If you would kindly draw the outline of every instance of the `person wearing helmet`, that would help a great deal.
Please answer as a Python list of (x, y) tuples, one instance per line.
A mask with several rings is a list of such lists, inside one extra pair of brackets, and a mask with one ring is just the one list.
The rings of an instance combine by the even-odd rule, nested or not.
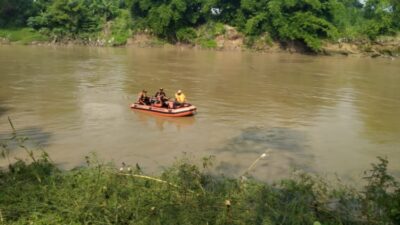
[(179, 89), (175, 95), (175, 106), (179, 106), (183, 105), (186, 101), (186, 97), (182, 91), (180, 90)]
[(144, 88), (138, 95), (137, 102), (140, 104), (146, 105), (150, 105), (150, 99), (147, 95), (147, 92)]
[(156, 98), (161, 97), (162, 98), (166, 98), (166, 94), (163, 89), (164, 88), (160, 88), (158, 92), (156, 92), (155, 96)]
[(165, 92), (164, 92), (163, 88), (160, 88), (158, 92), (155, 95), (155, 99), (156, 97), (157, 102), (161, 103), (162, 108), (163, 107), (168, 105), (166, 103), (168, 99)]

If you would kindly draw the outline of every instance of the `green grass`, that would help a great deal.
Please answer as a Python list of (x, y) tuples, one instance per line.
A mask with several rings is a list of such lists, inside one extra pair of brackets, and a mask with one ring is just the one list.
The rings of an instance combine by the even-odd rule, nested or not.
[(162, 47), (168, 44), (168, 42), (166, 40), (155, 37), (148, 42), (148, 46), (153, 47)]
[[(204, 157), (201, 163), (190, 160), (186, 155), (157, 176), (147, 176), (138, 164), (132, 167), (125, 165), (118, 169), (115, 165), (102, 163), (95, 157), (85, 157), (86, 165), (69, 171), (62, 171), (53, 164), (45, 152), (39, 157), (26, 147), (27, 137), (19, 137), (9, 117), (10, 125), (13, 131), (9, 139), (0, 141), (0, 157), (8, 159), (11, 145), (24, 149), (32, 162), (19, 161), (9, 165), (7, 170), (0, 170), (0, 224), (88, 224), (95, 225), (99, 224), (172, 225), (246, 225), (276, 225), (280, 224), (297, 225), (317, 224), (330, 225), (398, 225), (400, 220), (400, 185), (398, 180), (387, 172), (388, 159), (378, 157), (378, 163), (372, 165), (372, 169), (364, 173), (364, 178), (367, 184), (361, 189), (355, 189), (340, 183), (334, 184), (318, 176), (298, 172), (290, 179), (284, 179), (273, 184), (265, 183), (252, 179), (248, 171), (242, 176), (234, 179), (211, 174), (214, 157)], [(253, 168), (266, 154), (262, 154), (249, 168)]]
[(216, 37), (220, 35), (224, 35), (226, 32), (226, 28), (225, 30), (224, 24), (220, 23), (211, 22), (197, 28), (197, 34), (198, 36), (196, 40), (196, 44), (198, 44), (201, 48), (208, 49), (216, 49), (217, 47), (217, 43), (215, 39)]
[(33, 42), (44, 42), (49, 40), (48, 37), (41, 34), (33, 29), (29, 28), (10, 28), (6, 29), (2, 28), (1, 30), (0, 28), (0, 37), (6, 39), (11, 42), (15, 42), (23, 44), (29, 44)]
[(20, 161), (10, 166), (10, 171), (0, 171), (0, 218), (2, 224), (145, 224), (169, 225), (182, 224), (187, 225), (208, 224), (213, 225), (238, 224), (257, 224), (262, 225), (285, 224), (301, 225), (306, 224), (398, 224), (400, 216), (400, 188), (394, 179), (386, 171), (387, 161), (383, 160), (368, 173), (368, 185), (360, 192), (345, 186), (335, 186), (318, 177), (302, 173), (291, 179), (286, 179), (271, 185), (250, 179), (235, 179), (209, 175), (210, 158), (205, 159), (201, 168), (186, 158), (178, 161), (159, 176), (145, 176), (139, 166), (116, 169), (115, 165), (99, 163), (95, 158), (86, 158), (87, 166), (69, 171), (60, 171), (45, 156), (30, 165)]
[(111, 27), (112, 45), (115, 46), (125, 45), (127, 43), (128, 37), (129, 39), (132, 35), (131, 27), (132, 19), (128, 10), (120, 10), (120, 14), (112, 23)]
[(199, 43), (202, 48), (209, 49), (213, 49), (217, 48), (217, 42), (213, 39), (208, 40), (204, 39), (200, 39), (199, 42)]

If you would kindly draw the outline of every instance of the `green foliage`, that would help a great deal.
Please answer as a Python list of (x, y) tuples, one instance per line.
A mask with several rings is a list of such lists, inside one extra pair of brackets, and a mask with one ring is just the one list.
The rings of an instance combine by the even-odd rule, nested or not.
[(196, 45), (197, 43), (201, 48), (208, 49), (216, 49), (217, 47), (217, 43), (215, 39), (218, 35), (223, 35), (227, 32), (226, 31), (224, 24), (217, 22), (210, 22), (203, 25), (198, 28), (198, 37), (196, 41)]
[(196, 37), (197, 37), (196, 30), (193, 28), (182, 28), (178, 30), (176, 34), (178, 41), (185, 43), (192, 43), (194, 42)]
[(245, 31), (244, 29), (245, 34), (252, 36), (259, 35), (264, 32), (268, 31), (269, 25), (266, 21), (268, 21), (268, 16), (266, 13), (262, 13), (253, 17), (248, 20), (247, 21), (245, 27)]
[(217, 48), (217, 44), (215, 40), (211, 39), (200, 39), (199, 43), (202, 48), (209, 49), (213, 49)]
[(43, 35), (36, 31), (30, 28), (22, 28), (24, 29), (17, 28), (13, 28), (15, 29), (9, 28), (11, 29), (0, 29), (0, 37), (12, 42), (16, 42), (24, 44), (28, 44), (34, 42), (41, 42), (48, 41), (48, 37), (44, 35)]
[(291, 224), (295, 225), (308, 224), (398, 224), (399, 212), (399, 196), (400, 188), (396, 180), (387, 173), (387, 161), (382, 159), (368, 173), (367, 179), (368, 183), (363, 193), (345, 186), (333, 186), (321, 178), (302, 173), (295, 174), (295, 178), (283, 180), (278, 183), (271, 185), (251, 180), (239, 180), (213, 176), (208, 173), (209, 161), (204, 161), (202, 170), (190, 160), (184, 157), (157, 177), (144, 176), (141, 168), (137, 164), (135, 169), (125, 166), (118, 170), (113, 165), (100, 163), (95, 157), (86, 157), (87, 167), (62, 172), (51, 164), (45, 155), (31, 164), (19, 161), (11, 165), (9, 171), (0, 171), (0, 210), (2, 221), (7, 224), (175, 224)]
[(220, 23), (214, 23), (211, 30), (212, 30), (214, 36), (221, 35), (225, 34), (226, 30), (225, 29), (224, 24)]
[(215, 21), (230, 24), (235, 20), (241, 6), (241, 0), (203, 0), (202, 3), (202, 11), (207, 19), (207, 21)]
[(34, 3), (34, 0), (0, 0), (0, 27), (15, 27), (26, 26), (26, 21), (30, 16), (35, 15), (38, 11), (38, 9)]
[(400, 32), (400, 0), (366, 0), (364, 5), (358, 0), (235, 0), (166, 0), (162, 1), (142, 0), (0, 0), (0, 27), (15, 27), (28, 25), (46, 35), (52, 36), (54, 40), (63, 39), (91, 39), (95, 40), (109, 29), (111, 23), (111, 38), (106, 40), (112, 45), (119, 45), (124, 44), (133, 31), (149, 33), (170, 42), (201, 43), (212, 46), (212, 38), (225, 33), (224, 24), (230, 25), (245, 34), (248, 44), (253, 43), (267, 33), (275, 40), (285, 43), (294, 41), (303, 43), (310, 50), (314, 52), (320, 51), (323, 40), (334, 41), (342, 40), (349, 41), (369, 39), (374, 41), (383, 35), (395, 35)]
[(119, 4), (118, 0), (107, 1), (103, 0), (93, 0), (89, 1), (85, 0), (55, 0), (48, 3), (42, 12), (37, 15), (28, 19), (28, 25), (36, 29), (44, 28), (51, 31), (54, 35), (61, 36), (69, 36), (76, 37), (80, 34), (93, 33), (100, 31), (105, 23), (110, 20), (115, 18), (119, 12), (118, 8)]
[(365, 200), (363, 203), (363, 208), (365, 212), (368, 216), (367, 218), (369, 222), (379, 221), (383, 224), (390, 224), (391, 221), (400, 221), (400, 186), (393, 176), (387, 173), (388, 160), (378, 156), (379, 164), (373, 164), (371, 170), (367, 172), (365, 179), (369, 182), (365, 188)]
[(209, 22), (199, 27), (198, 30), (199, 35), (198, 35), (201, 39), (205, 39), (209, 40), (213, 39), (219, 35), (222, 35), (226, 33), (226, 28), (225, 30), (224, 24), (217, 22)]
[(343, 0), (339, 1), (329, 1), (326, 5), (327, 10), (329, 11), (329, 15), (328, 20), (332, 22), (332, 23), (340, 32), (344, 34), (352, 32), (354, 33), (355, 31), (359, 32), (359, 28), (364, 21), (363, 20), (362, 9), (363, 5), (361, 4), (359, 0)]
[(333, 39), (337, 37), (338, 32), (335, 26), (324, 17), (330, 16), (330, 12), (326, 6), (327, 2), (317, 0), (285, 1), (271, 0), (268, 5), (268, 7), (272, 17), (271, 21), (272, 25), (272, 34), (277, 36), (281, 39), (285, 40), (302, 40), (312, 51), (319, 51), (321, 44), (320, 40), (328, 38)]
[(391, 3), (392, 3), (392, 7), (393, 25), (397, 31), (400, 31), (400, 2), (396, 0), (392, 0)]
[(399, 12), (400, 3), (398, 1), (388, 0), (368, 0), (365, 4), (364, 15), (367, 21), (366, 25), (363, 28), (363, 32), (368, 35), (372, 39), (376, 39), (380, 35), (395, 35), (400, 28), (398, 19), (400, 18), (398, 14)]
[(117, 46), (126, 44), (128, 38), (131, 37), (132, 33), (131, 31), (132, 21), (129, 10), (120, 10), (119, 14), (111, 23), (111, 33), (113, 40), (112, 45)]
[(193, 36), (193, 32), (187, 29), (189, 27), (195, 27), (203, 20), (201, 12), (199, 10), (201, 7), (201, 0), (169, 0), (161, 2), (156, 1), (154, 2), (147, 0), (133, 0), (131, 9), (134, 19), (140, 20), (139, 26), (150, 28), (154, 34), (160, 37), (166, 38), (171, 41), (175, 41), (178, 39), (177, 32), (180, 31), (180, 38), (186, 35)]
[(244, 38), (244, 44), (248, 47), (257, 50), (262, 50), (267, 46), (273, 46), (273, 40), (271, 36), (267, 33), (264, 33), (264, 34), (257, 36), (246, 36), (245, 40)]
[(161, 47), (167, 44), (166, 40), (158, 38), (157, 38), (150, 40), (150, 42), (148, 44), (149, 46), (154, 47)]

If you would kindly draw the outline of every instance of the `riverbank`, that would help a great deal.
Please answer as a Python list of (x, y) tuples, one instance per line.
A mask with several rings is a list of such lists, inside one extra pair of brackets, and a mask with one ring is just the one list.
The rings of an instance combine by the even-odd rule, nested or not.
[(187, 158), (179, 159), (172, 167), (165, 169), (161, 176), (147, 176), (138, 164), (131, 166), (124, 165), (118, 169), (113, 165), (100, 163), (95, 157), (86, 157), (86, 166), (68, 171), (60, 171), (45, 154), (31, 163), (20, 161), (9, 166), (9, 170), (0, 170), (0, 222), (4, 224), (316, 224), (397, 224), (400, 217), (400, 185), (386, 172), (388, 160), (381, 158), (366, 175), (368, 183), (361, 191), (340, 183), (334, 184), (316, 176), (298, 172), (291, 178), (272, 184), (268, 184), (253, 180), (248, 173), (239, 178), (228, 178), (211, 174), (212, 158), (204, 158), (201, 167)]
[(78, 39), (62, 37), (52, 38), (42, 34), (30, 28), (14, 29), (0, 29), (0, 44), (47, 45), (81, 45), (99, 47), (105, 47), (109, 46), (116, 47), (129, 47), (131, 46), (145, 48), (164, 47), (184, 49), (205, 49), (221, 51), (253, 51), (267, 53), (294, 53), (312, 55), (326, 55), (331, 56), (335, 55), (352, 56), (381, 57), (400, 57), (400, 36), (386, 37), (381, 37), (374, 41), (365, 39), (352, 41), (340, 40), (338, 42), (324, 41), (319, 52), (313, 52), (309, 50), (305, 44), (298, 41), (286, 42), (274, 41), (267, 34), (256, 38), (247, 37), (232, 27), (225, 25), (217, 30), (211, 31), (203, 27), (197, 30), (197, 37), (189, 42), (183, 42), (171, 43), (144, 32), (134, 34), (123, 37), (114, 37), (107, 29), (99, 34), (93, 34), (86, 39)]
[(312, 55), (325, 55), (332, 56), (337, 55), (350, 56), (389, 57), (400, 57), (400, 37), (383, 37), (374, 41), (367, 40), (347, 41), (343, 40), (336, 42), (327, 41), (323, 42), (320, 52), (312, 52), (302, 43), (297, 41), (289, 42), (281, 42), (272, 40), (269, 36), (262, 36), (254, 40), (250, 40), (232, 27), (226, 26), (227, 31), (220, 35), (216, 35), (214, 39), (206, 40), (200, 39), (191, 44), (183, 43), (179, 43), (172, 45), (150, 35), (142, 33), (135, 35), (127, 41), (127, 46), (152, 47), (161, 47), (168, 45), (178, 48), (201, 49), (211, 49), (219, 51), (253, 51), (267, 53), (294, 53)]

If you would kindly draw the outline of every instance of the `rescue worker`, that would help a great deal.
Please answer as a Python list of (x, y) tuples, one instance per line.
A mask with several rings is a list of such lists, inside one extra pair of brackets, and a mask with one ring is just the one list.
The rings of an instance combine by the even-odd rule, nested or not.
[(143, 89), (138, 95), (137, 102), (140, 104), (146, 105), (150, 105), (150, 99), (147, 95), (147, 91)]
[(167, 103), (166, 103), (168, 99), (165, 92), (164, 92), (163, 88), (160, 88), (158, 92), (155, 94), (155, 98), (160, 102), (162, 106), (167, 106)]
[(179, 91), (175, 94), (175, 102), (174, 106), (177, 107), (175, 106), (180, 106), (184, 104), (186, 101), (186, 97), (182, 91), (181, 90), (177, 90)]
[(159, 90), (155, 95), (156, 99), (158, 97), (166, 98), (166, 94), (163, 89), (164, 88), (160, 88)]

